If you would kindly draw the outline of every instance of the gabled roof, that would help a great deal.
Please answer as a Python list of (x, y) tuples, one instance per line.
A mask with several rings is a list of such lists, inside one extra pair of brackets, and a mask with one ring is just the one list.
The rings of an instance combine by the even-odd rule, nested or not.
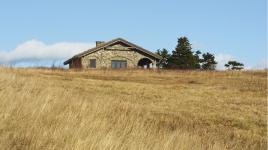
[(125, 44), (130, 46), (131, 47), (148, 55), (159, 60), (163, 59), (162, 58), (162, 57), (143, 48), (126, 40), (122, 38), (118, 38), (113, 40), (112, 40), (101, 45), (97, 47), (95, 47), (83, 52), (76, 55), (64, 62), (64, 65), (66, 65), (70, 63), (73, 59), (80, 58), (86, 55), (90, 54), (107, 47), (118, 42), (121, 42)]

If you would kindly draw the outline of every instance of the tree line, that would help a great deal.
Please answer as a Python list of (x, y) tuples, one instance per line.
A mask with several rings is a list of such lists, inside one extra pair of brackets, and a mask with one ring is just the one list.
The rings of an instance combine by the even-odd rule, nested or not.
[[(162, 50), (158, 49), (156, 53), (161, 56), (163, 58), (159, 64), (160, 67), (170, 69), (189, 69), (193, 70), (194, 69), (211, 70), (215, 70), (216, 68), (217, 62), (216, 62), (214, 54), (208, 53), (210, 52), (203, 53), (200, 51), (194, 51), (192, 50), (192, 46), (187, 37), (180, 37), (177, 42), (178, 42), (176, 47), (172, 52), (172, 54), (169, 53), (167, 49), (163, 48)], [(236, 61), (228, 61), (225, 65), (226, 68), (232, 70), (239, 70), (243, 69), (244, 65), (243, 64)]]

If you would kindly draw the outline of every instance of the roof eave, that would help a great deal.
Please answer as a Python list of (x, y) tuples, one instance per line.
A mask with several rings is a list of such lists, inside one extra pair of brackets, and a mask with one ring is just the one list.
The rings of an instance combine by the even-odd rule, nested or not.
[(71, 63), (70, 62), (74, 59), (78, 57), (75, 56), (67, 60), (62, 64), (66, 65)]
[(63, 63), (65, 65), (69, 64), (72, 59), (73, 58), (69, 59)]
[(69, 64), (72, 60), (76, 58), (83, 57), (85, 55), (89, 55), (87, 54), (94, 53), (95, 51), (99, 51), (98, 50), (103, 48), (113, 43), (118, 41), (122, 41), (135, 47), (141, 51), (159, 60), (162, 60), (163, 58), (157, 54), (154, 53), (139, 46), (130, 42), (129, 42), (126, 40), (122, 38), (118, 38), (116, 39), (115, 39), (109, 42), (105, 43), (102, 45), (101, 46), (92, 48), (79, 54), (78, 54), (64, 62), (64, 66), (65, 65)]

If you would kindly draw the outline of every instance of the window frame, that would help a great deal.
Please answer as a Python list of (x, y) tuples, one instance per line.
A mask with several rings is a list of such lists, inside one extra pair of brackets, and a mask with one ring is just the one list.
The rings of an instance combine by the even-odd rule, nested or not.
[[(89, 62), (89, 68), (95, 69), (97, 65), (97, 63), (96, 59), (90, 59)], [(93, 62), (95, 63), (92, 63)]]
[(111, 60), (111, 68), (114, 69), (126, 69), (127, 67), (127, 60)]

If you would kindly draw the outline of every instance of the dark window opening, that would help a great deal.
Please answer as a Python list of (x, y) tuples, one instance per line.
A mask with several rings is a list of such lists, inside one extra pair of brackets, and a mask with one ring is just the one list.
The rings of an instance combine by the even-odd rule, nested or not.
[(145, 68), (150, 68), (150, 64), (152, 64), (152, 61), (150, 59), (146, 58), (141, 58), (143, 59), (140, 59), (138, 63), (138, 67)]
[(127, 61), (123, 60), (112, 60), (111, 63), (112, 66), (110, 66), (114, 69), (123, 68), (127, 68)]
[(96, 59), (90, 59), (90, 62), (89, 67), (92, 68), (96, 68)]

